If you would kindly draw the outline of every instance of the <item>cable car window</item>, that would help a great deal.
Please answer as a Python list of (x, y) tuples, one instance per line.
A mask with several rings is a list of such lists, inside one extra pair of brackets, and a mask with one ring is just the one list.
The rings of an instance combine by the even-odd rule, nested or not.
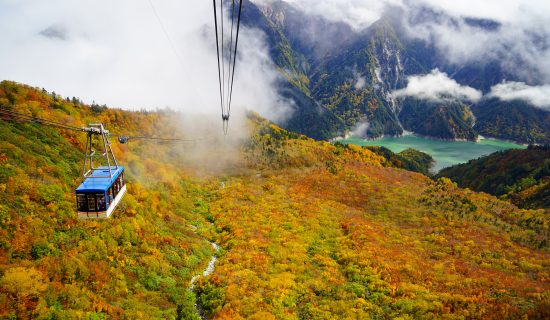
[(84, 194), (77, 194), (77, 210), (83, 212), (88, 211), (87, 200), (86, 195)]
[(95, 195), (93, 194), (87, 194), (88, 210), (89, 211), (96, 211), (94, 210), (96, 207), (96, 202)]
[(109, 188), (107, 192), (108, 196), (108, 202), (110, 203), (112, 202), (114, 198), (113, 193), (113, 189), (111, 188)]
[(105, 198), (104, 194), (96, 194), (97, 206), (97, 211), (105, 211), (106, 209), (105, 202)]

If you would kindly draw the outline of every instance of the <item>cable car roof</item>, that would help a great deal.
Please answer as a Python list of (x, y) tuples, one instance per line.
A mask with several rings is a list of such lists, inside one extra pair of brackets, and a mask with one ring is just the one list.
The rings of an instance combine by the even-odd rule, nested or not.
[[(109, 166), (101, 166), (94, 170), (91, 174), (76, 190), (77, 193), (92, 192), (106, 192), (109, 188), (122, 172), (125, 169), (121, 166), (116, 167), (111, 165), (112, 178), (108, 178), (109, 174)], [(99, 177), (107, 177), (105, 178), (97, 178)]]

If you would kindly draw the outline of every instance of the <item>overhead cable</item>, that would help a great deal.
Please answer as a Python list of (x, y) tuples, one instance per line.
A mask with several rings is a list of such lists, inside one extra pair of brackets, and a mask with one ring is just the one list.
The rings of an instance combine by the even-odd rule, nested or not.
[[(235, 22), (235, 2), (238, 0), (232, 0), (231, 11), (231, 20), (228, 61), (227, 76), (226, 75), (225, 61), (226, 57), (225, 53), (226, 51), (224, 19), (223, 0), (220, 0), (220, 13), (218, 10), (216, 0), (213, 0), (214, 18), (214, 23), (216, 39), (216, 45), (220, 98), (224, 133), (227, 134), (228, 122), (231, 113), (232, 99), (236, 61), (240, 28), (240, 24), (242, 13), (242, 0), (239, 0), (239, 4), (236, 24)], [(235, 29), (235, 23), (236, 25), (236, 32)]]
[[(58, 122), (25, 114), (2, 108), (0, 108), (0, 119), (7, 121), (15, 120), (44, 125), (82, 132), (89, 132), (88, 128), (72, 126)], [(121, 143), (125, 143), (131, 140), (153, 141), (165, 143), (195, 143), (215, 139), (215, 137), (204, 137), (192, 139), (172, 138), (166, 138), (151, 136), (134, 136), (119, 134), (113, 134), (109, 133), (109, 136), (116, 137)]]

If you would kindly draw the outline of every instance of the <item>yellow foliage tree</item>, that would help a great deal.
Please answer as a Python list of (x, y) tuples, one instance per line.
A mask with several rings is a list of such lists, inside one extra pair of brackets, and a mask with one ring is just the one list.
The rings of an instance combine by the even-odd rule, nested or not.
[(7, 270), (3, 277), (0, 280), (0, 285), (4, 290), (17, 297), (21, 298), (25, 298), (30, 296), (37, 295), (46, 290), (48, 286), (44, 275), (34, 268), (18, 267)]

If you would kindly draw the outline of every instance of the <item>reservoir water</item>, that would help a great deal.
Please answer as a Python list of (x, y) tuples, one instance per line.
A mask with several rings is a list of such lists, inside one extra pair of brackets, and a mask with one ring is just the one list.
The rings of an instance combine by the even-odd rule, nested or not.
[(478, 142), (464, 141), (449, 141), (433, 139), (419, 136), (414, 135), (406, 135), (399, 137), (385, 137), (373, 140), (368, 140), (353, 137), (338, 141), (347, 144), (352, 144), (362, 146), (382, 146), (387, 148), (396, 153), (400, 152), (408, 148), (413, 148), (431, 155), (436, 162), (432, 170), (436, 172), (443, 168), (457, 164), (467, 162), (472, 159), (476, 159), (482, 156), (506, 149), (525, 149), (526, 146), (510, 142), (493, 139), (482, 139)]

